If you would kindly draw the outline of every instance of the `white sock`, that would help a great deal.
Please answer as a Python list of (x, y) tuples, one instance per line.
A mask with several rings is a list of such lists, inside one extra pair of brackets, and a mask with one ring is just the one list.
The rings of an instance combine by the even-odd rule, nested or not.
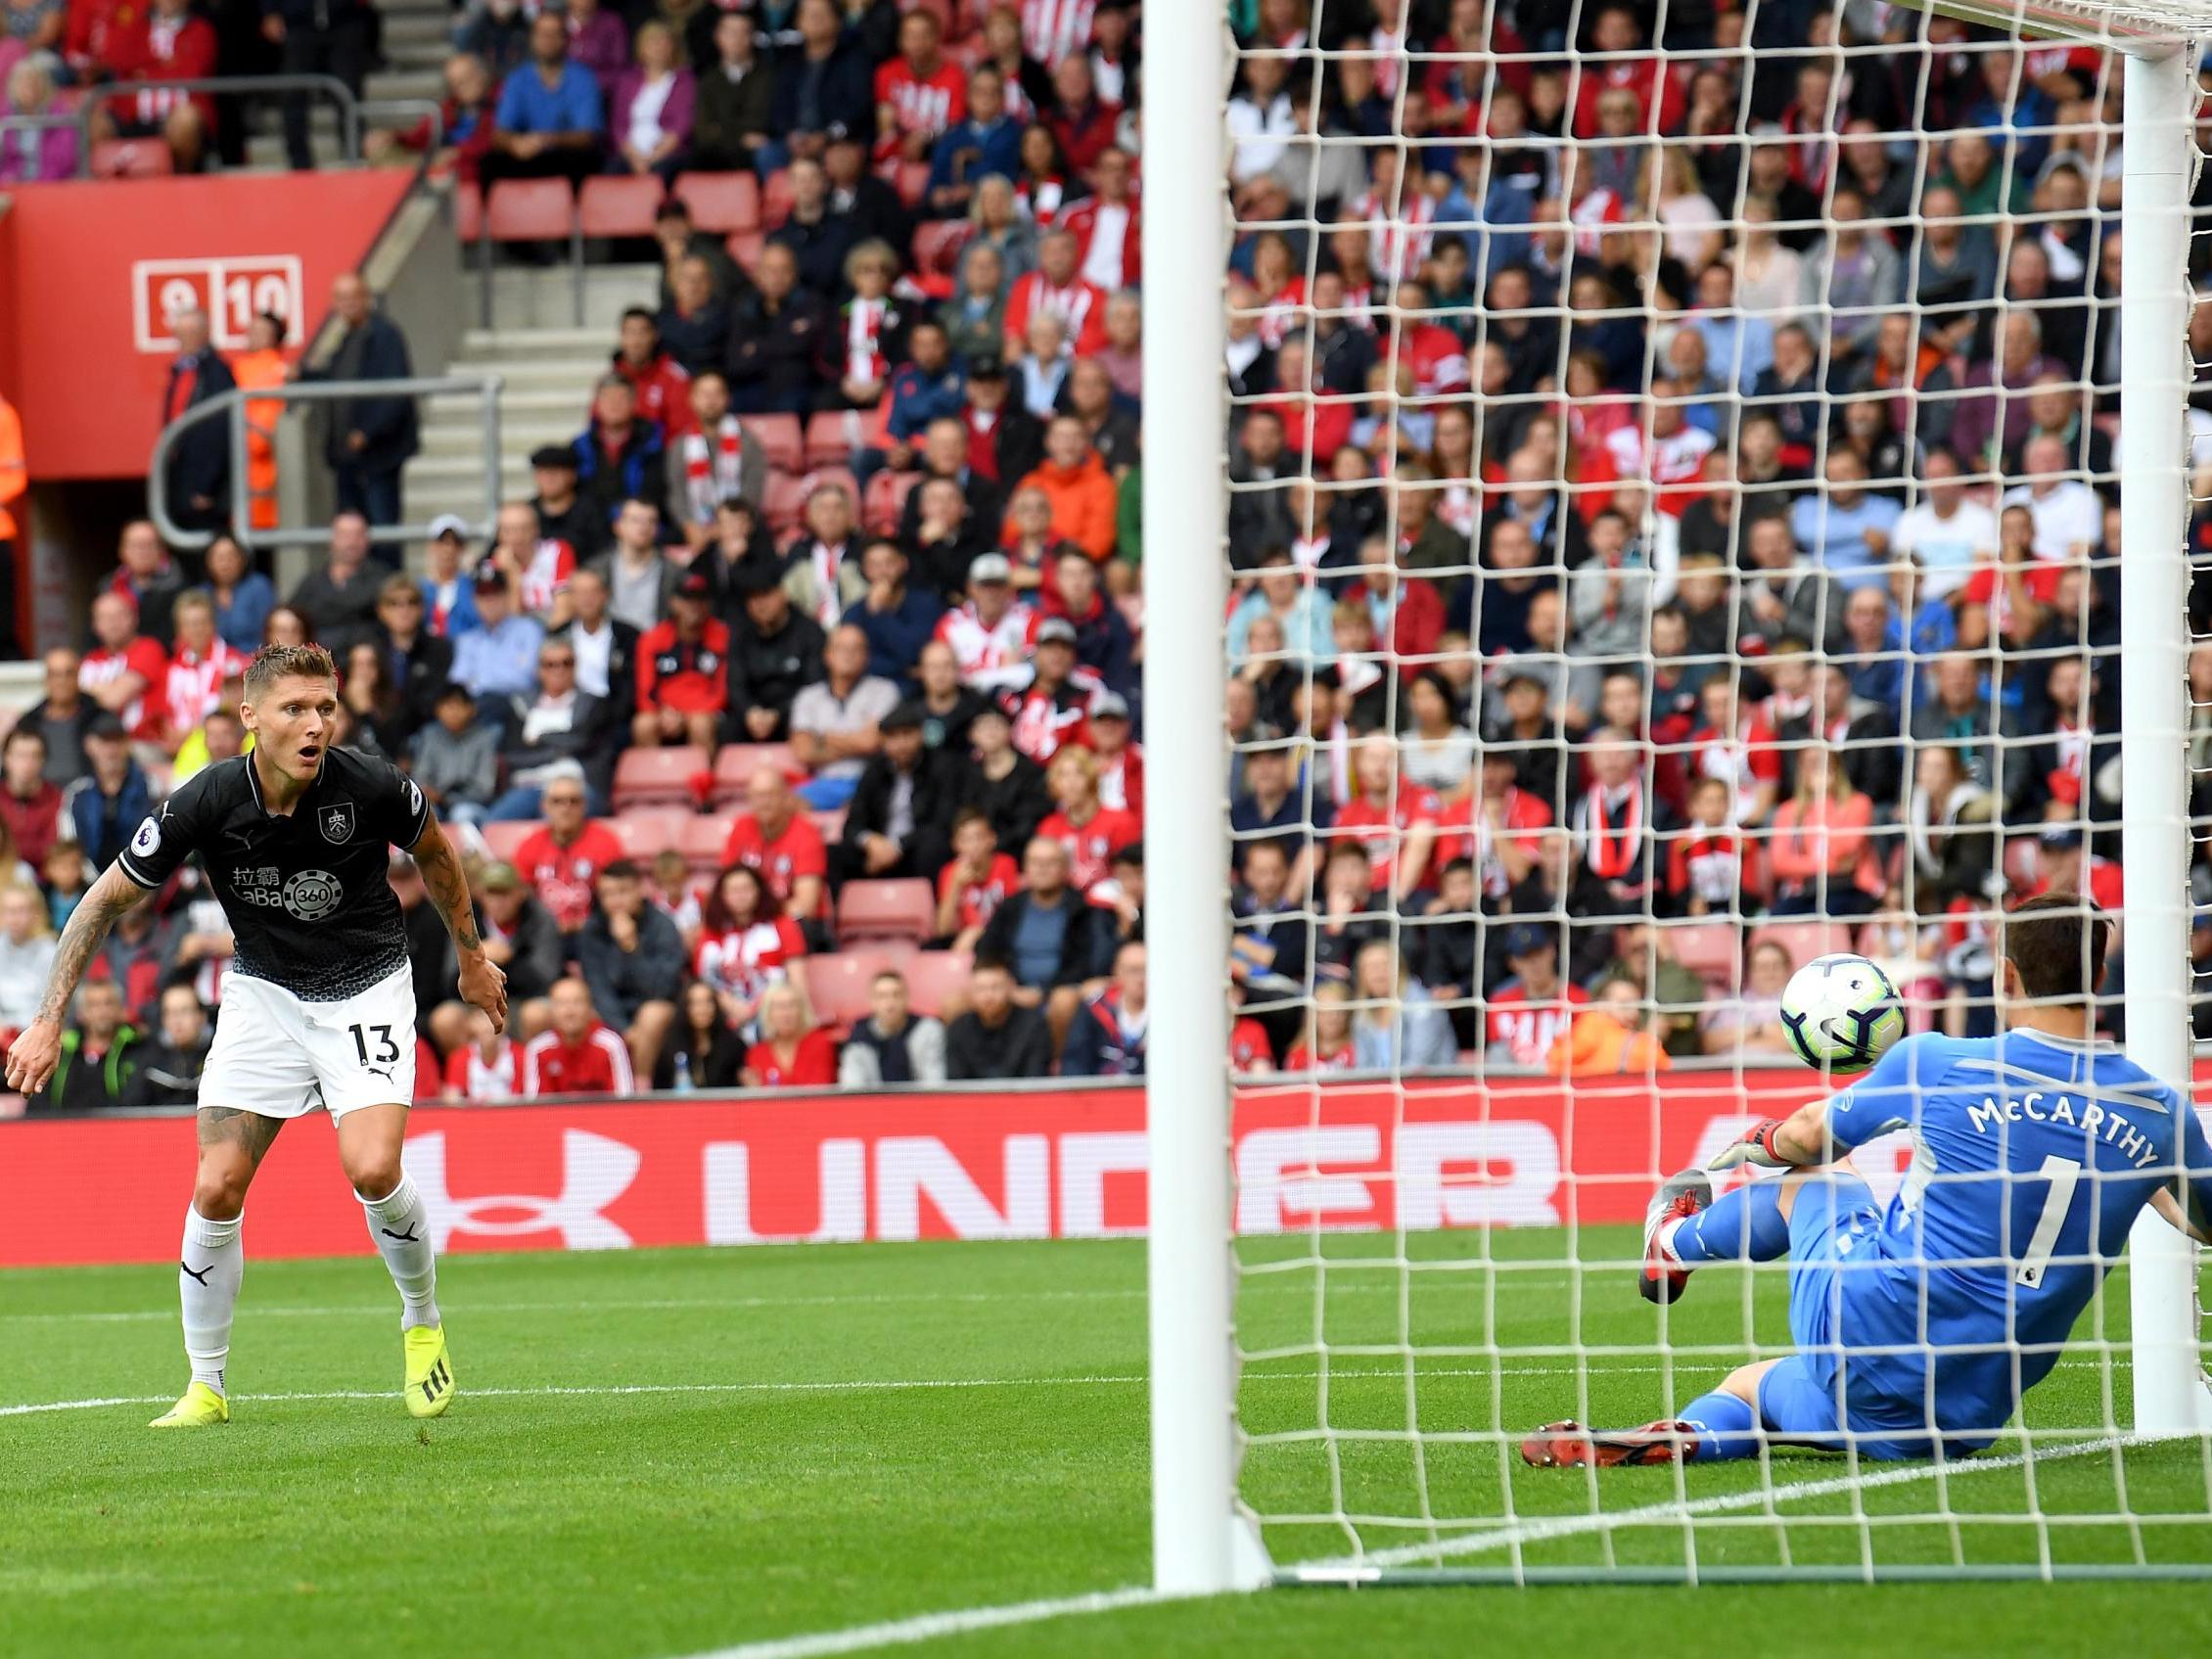
[(179, 1287), (185, 1347), (194, 1380), (225, 1394), (225, 1368), (232, 1325), (243, 1277), (244, 1255), (241, 1235), (242, 1218), (211, 1221), (188, 1207), (180, 1267)]
[(436, 1266), (425, 1205), (415, 1184), (403, 1172), (399, 1185), (383, 1199), (362, 1201), (371, 1233), (401, 1295), (403, 1303), (402, 1330), (441, 1323), (435, 1297)]

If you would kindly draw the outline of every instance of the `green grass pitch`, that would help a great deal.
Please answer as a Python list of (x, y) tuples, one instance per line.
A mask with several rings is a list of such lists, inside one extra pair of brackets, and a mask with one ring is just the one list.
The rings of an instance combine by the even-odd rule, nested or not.
[[(646, 1659), (950, 1611), (1139, 1586), (1149, 1576), (1142, 1245), (1120, 1241), (450, 1257), (440, 1284), (462, 1395), (447, 1418), (419, 1426), (400, 1407), (394, 1299), (375, 1261), (250, 1265), (231, 1364), (236, 1419), (226, 1430), (158, 1437), (143, 1426), (182, 1384), (171, 1271), (152, 1267), (0, 1274), (0, 1655), (170, 1655), (209, 1643), (242, 1655), (564, 1655)], [(1608, 1423), (1648, 1419), (1782, 1331), (1779, 1281), (1707, 1269), (1661, 1326), (1625, 1268), (1570, 1272), (1559, 1230), (1415, 1238), (1406, 1273), (1389, 1239), (1270, 1240), (1244, 1246), (1242, 1418), (1255, 1437), (1242, 1479), (1279, 1562), (1343, 1556), (1354, 1542), (1406, 1560), (1438, 1546), (1448, 1567), (1702, 1567), (1999, 1564), (2212, 1561), (2212, 1492), (2198, 1444), (2076, 1452), (2128, 1395), (2124, 1362), (2084, 1345), (2030, 1403), (2037, 1459), (1852, 1485), (1892, 1471), (1812, 1456), (1776, 1456), (1771, 1482), (1821, 1490), (1767, 1506), (1757, 1465), (1615, 1472), (1596, 1495), (1632, 1525), (1593, 1528), (1586, 1476), (1518, 1469), (1494, 1432), (1571, 1414)], [(948, 1636), (912, 1651), (1009, 1654), (1635, 1653), (2110, 1652), (2132, 1639), (2178, 1651), (2212, 1635), (2212, 1587), (2202, 1583), (1937, 1584), (1296, 1590), (1125, 1610)], [(1582, 1233), (1584, 1262), (1620, 1261), (1636, 1242), (1623, 1228)], [(2081, 1334), (2119, 1334), (2123, 1292), (2085, 1316)], [(82, 1399), (121, 1403), (52, 1412), (9, 1408)]]

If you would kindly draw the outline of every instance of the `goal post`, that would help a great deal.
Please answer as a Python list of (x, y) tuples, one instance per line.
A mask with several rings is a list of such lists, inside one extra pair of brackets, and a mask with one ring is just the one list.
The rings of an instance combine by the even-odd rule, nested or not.
[[(1748, 1030), (1760, 939), (1877, 937), (1825, 869), (1787, 922), (1769, 908), (1780, 829), (1771, 783), (1755, 817), (1753, 683), (1789, 774), (1853, 768), (1886, 748), (1887, 933), (1930, 964), (1915, 1029), (1995, 1019), (1988, 957), (1998, 898), (2029, 891), (2009, 853), (2124, 877), (2126, 1051), (2194, 1099), (2193, 813), (2205, 797), (2207, 695), (2190, 691), (2192, 521), (2202, 546), (2212, 420), (2191, 422), (2199, 52), (2212, 39), (2212, 1), (1905, 0), (1918, 35), (1839, 44), (1848, 0), (1822, 0), (1820, 40), (1685, 45), (1683, 66), (1719, 65), (1740, 96), (1732, 193), (1713, 188), (1706, 221), (1670, 219), (1653, 184), (1499, 218), (1490, 166), (1511, 149), (1542, 196), (1643, 144), (1653, 179), (1691, 140), (1662, 133), (1654, 111), (1693, 81), (1661, 42), (1589, 43), (1605, 0), (1553, 7), (1195, 0), (1148, 9), (1144, 30), (1143, 524), (1148, 912), (1152, 928), (1147, 1245), (1154, 1589), (1197, 1595), (1272, 1584), (2212, 1575), (2212, 1550), (2176, 1545), (2212, 1513), (2212, 1390), (2207, 1390), (2197, 1249), (2147, 1211), (2134, 1224), (2125, 1295), (2099, 1298), (2068, 1352), (2085, 1360), (2068, 1413), (2022, 1411), (1988, 1456), (1898, 1469), (1845, 1430), (1842, 1457), (1810, 1467), (1763, 1444), (1755, 1458), (1610, 1489), (1582, 1470), (1528, 1484), (1519, 1438), (1552, 1415), (1598, 1419), (1634, 1396), (1646, 1419), (1736, 1364), (1788, 1351), (1780, 1264), (1763, 1258), (1693, 1318), (1636, 1299), (1635, 1215), (1685, 1152), (1684, 1111), (1708, 1137), (1819, 1089), (1748, 1046), (1708, 1043), (1668, 1080), (1634, 1044), (1587, 1079), (1492, 1023), (1499, 961), (1555, 951), (1561, 981), (1594, 981), (1593, 924), (1544, 861), (1597, 849), (1604, 888), (1640, 897), (1595, 915), (1609, 931), (1643, 930), (1627, 965), (1640, 1034)], [(2054, 474), (2005, 449), (2009, 398), (1989, 361), (2011, 322), (2076, 305), (2091, 340), (2063, 388), (2077, 400), (2066, 481), (2118, 497), (2116, 534), (2098, 530), (2039, 575), (2090, 587), (2120, 622), (2037, 651), (2010, 640), (2013, 576), (1977, 570), (1984, 633), (1846, 641), (1825, 600), (1741, 645), (1738, 607), (1762, 574), (1749, 511), (1730, 520), (1726, 552), (1686, 553), (1682, 501), (1716, 478), (1672, 439), (1693, 413), (1718, 418), (1716, 499), (1784, 488), (1733, 451), (1744, 426), (1816, 409), (1782, 510), (1799, 568), (1870, 491), (1913, 509), (1934, 494), (1921, 461), (1985, 392), (1998, 429), (1958, 469), (1997, 514)], [(1316, 947), (1292, 991), (1252, 999), (1279, 1067), (1295, 1031), (1315, 1059), (1339, 1006), (1388, 1034), (1343, 1083), (1313, 1071), (1257, 1078), (1251, 1142), (1233, 1138), (1231, 783), (1260, 751), (1287, 745), (1303, 818), (1282, 838), (1314, 855), (1312, 892), (1280, 907), (1315, 937), (1344, 923), (1326, 995)], [(1844, 82), (1906, 61), (1904, 105), (1870, 125), (1912, 184), (1902, 207), (1857, 209), (1908, 261), (1902, 293), (1861, 306), (1912, 327), (1900, 370), (1819, 273), (1747, 299), (1737, 253), (1779, 215), (1753, 188), (1753, 150), (1820, 152), (1794, 187), (1822, 248), (1853, 227), (1839, 216)], [(1982, 206), (1923, 215), (1959, 106), (1924, 106), (1936, 58), (2070, 41), (2097, 49), (2085, 207), (2024, 204), (2043, 181), (2017, 160), (2062, 130), (2000, 99)], [(1912, 815), (1924, 748), (1954, 746), (1989, 772), (1992, 865), (1972, 902), (1923, 908)], [(2118, 731), (2090, 730), (2087, 697), (2061, 736), (1998, 723), (2069, 654), (2118, 687)], [(1995, 292), (1965, 305), (1912, 285), (1937, 220), (1985, 231), (1999, 257)], [(1990, 727), (1982, 738), (1912, 735), (1934, 656), (1980, 663)], [(1808, 682), (1898, 665), (1902, 714), (1848, 729), (1825, 693), (1781, 690), (1784, 667)], [(1728, 585), (1728, 642), (1662, 651), (1654, 617), (1697, 576)], [(1459, 818), (1407, 759), (1503, 758), (1528, 817), (1485, 819), (1489, 784), (1461, 785)], [(2008, 251), (2048, 231), (2065, 253), (2066, 220), (2091, 226), (2075, 288), (2013, 297)], [(1581, 631), (1611, 628), (1619, 592), (1576, 575), (1603, 533), (1627, 536), (1641, 625), (1578, 658)], [(1658, 292), (1663, 239), (1708, 224), (1728, 268), (1720, 299)], [(1888, 474), (1839, 477), (1850, 404), (1895, 404)], [(1693, 909), (1668, 902), (1663, 871), (1683, 846), (1729, 845), (1735, 872)], [(1435, 105), (1553, 101), (1508, 143), (1433, 125)], [(1588, 82), (1649, 89), (1648, 126), (1602, 140), (1579, 127)], [(1776, 78), (1824, 54), (1834, 79), (1811, 125), (1754, 108)], [(1669, 765), (1678, 782), (1726, 775), (1726, 821), (1641, 816)], [(1304, 169), (1275, 210), (1228, 185), (1244, 150), (1276, 143)], [(2095, 806), (2053, 792), (2029, 814), (1997, 780), (2051, 748)], [(1319, 869), (1353, 821), (1374, 883), (1346, 921)], [(1812, 379), (1763, 378), (1749, 358), (1795, 321), (1814, 339)], [(1406, 971), (1443, 929), (1464, 927), (1475, 955), (1464, 985)], [(1663, 970), (1723, 929), (1732, 961), (1701, 956), (1704, 990), (1670, 1004)], [(1533, 331), (1557, 346), (1544, 373), (1493, 380), (1489, 354)], [(1696, 708), (1665, 735), (1652, 702), (1664, 667), (1690, 662)], [(1633, 752), (1635, 818), (1609, 823), (1598, 751)], [(1323, 338), (1365, 329), (1368, 372), (1359, 384), (1323, 377)], [(1325, 648), (1285, 633), (1335, 622), (1337, 720), (1313, 723)], [(1291, 67), (1293, 104), (1233, 93), (1260, 58)], [(1258, 604), (1260, 566), (1289, 541), (1296, 602)], [(1529, 619), (1515, 644), (1486, 646), (1485, 584)], [(1407, 626), (1407, 588), (1472, 592), (1471, 606)], [(1436, 249), (1460, 244), (1472, 268), (1448, 305), (1429, 282)], [(1254, 471), (1239, 429), (1265, 409), (1287, 441)], [(1544, 272), (1495, 315), (1487, 283), (1501, 261)], [(1642, 682), (1640, 725), (1597, 704), (1622, 669)], [(1557, 637), (1537, 632), (1523, 570), (1557, 595)], [(1910, 555), (1874, 558), (1886, 593), (1926, 575)], [(1442, 892), (1449, 847), (1472, 863), (1474, 900)], [(1303, 366), (1303, 386), (1239, 378), (1263, 360)], [(1395, 988), (1369, 978), (1359, 942), (1387, 942)], [(1700, 717), (1734, 770), (1698, 774)], [(1452, 731), (1424, 726), (1423, 698), (1457, 696)], [(1535, 549), (1492, 564), (1493, 518)], [(1437, 372), (1440, 328), (1460, 334), (1459, 364)], [(1568, 1042), (1579, 1017), (1563, 989), (1551, 1041)], [(1321, 76), (1358, 111), (1330, 126)], [(1514, 685), (1536, 685), (1542, 715), (1522, 717)], [(1599, 268), (1616, 290), (1592, 300), (1577, 279)]]

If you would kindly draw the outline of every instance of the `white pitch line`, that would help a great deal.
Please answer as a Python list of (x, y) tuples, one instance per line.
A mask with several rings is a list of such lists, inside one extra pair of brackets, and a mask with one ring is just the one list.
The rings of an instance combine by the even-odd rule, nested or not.
[(1400, 1546), (1313, 1565), (1356, 1580), (1362, 1568), (1389, 1568), (1433, 1563), (1444, 1557), (1491, 1552), (1512, 1546), (1631, 1527), (1664, 1524), (1743, 1509), (1867, 1492), (1948, 1476), (1953, 1479), (2100, 1453), (2148, 1443), (2148, 1437), (2115, 1435), (2070, 1446), (2020, 1453), (1927, 1464), (1776, 1485), (1690, 1500), (1671, 1500), (1619, 1511), (1547, 1518), (1444, 1540), (1433, 1544)]
[(694, 1655), (690, 1659), (814, 1659), (1005, 1627), (1113, 1611), (1174, 1599), (1145, 1586), (1118, 1590), (940, 1612), (828, 1632), (750, 1642)]

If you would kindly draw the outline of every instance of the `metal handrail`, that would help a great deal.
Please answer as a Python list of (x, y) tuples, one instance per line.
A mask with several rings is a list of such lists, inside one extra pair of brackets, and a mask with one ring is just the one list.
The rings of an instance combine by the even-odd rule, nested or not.
[(50, 115), (0, 115), (0, 132), (73, 126), (78, 134), (77, 178), (89, 177), (92, 152), (91, 120), (98, 104), (110, 98), (130, 96), (126, 88), (232, 92), (330, 91), (339, 105), (347, 161), (360, 161), (361, 117), (372, 112), (387, 112), (400, 115), (427, 116), (432, 126), (431, 152), (443, 146), (442, 107), (436, 100), (415, 98), (357, 99), (343, 81), (327, 75), (213, 76), (186, 81), (109, 83), (114, 90), (87, 89), (72, 110)]
[[(247, 548), (319, 545), (327, 539), (327, 527), (258, 530), (251, 524), (251, 497), (246, 466), (246, 405), (257, 401), (333, 401), (354, 397), (419, 396), (469, 392), (481, 396), (486, 513), (469, 528), (473, 536), (488, 536), (502, 496), (499, 398), (505, 382), (497, 373), (477, 373), (393, 380), (298, 382), (270, 388), (233, 389), (195, 406), (161, 428), (149, 458), (148, 490), (149, 516), (165, 541), (175, 549), (201, 549), (212, 542), (215, 532), (183, 529), (170, 514), (164, 469), (182, 433), (219, 415), (230, 417), (232, 512), (230, 534)], [(371, 539), (381, 542), (428, 539), (428, 525), (370, 526)]]

